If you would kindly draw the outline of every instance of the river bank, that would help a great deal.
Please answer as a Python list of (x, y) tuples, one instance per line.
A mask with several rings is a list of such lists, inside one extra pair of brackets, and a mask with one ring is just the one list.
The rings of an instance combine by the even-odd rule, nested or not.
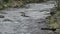
[(15, 8), (19, 7), (23, 7), (27, 4), (32, 3), (40, 3), (45, 1), (43, 0), (1, 0), (0, 3), (0, 9), (11, 7)]
[[(47, 17), (47, 19), (49, 23), (48, 23), (48, 25), (50, 28), (55, 28), (56, 29), (55, 34), (60, 34), (60, 10), (59, 10), (59, 7), (56, 6), (58, 4), (55, 5), (55, 8), (50, 12), (50, 16)], [(50, 34), (52, 34), (50, 30)], [(54, 34), (54, 33), (53, 34)]]

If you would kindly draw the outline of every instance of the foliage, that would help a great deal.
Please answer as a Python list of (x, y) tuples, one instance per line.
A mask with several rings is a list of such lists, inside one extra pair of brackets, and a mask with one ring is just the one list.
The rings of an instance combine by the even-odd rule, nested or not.
[[(57, 1), (57, 7), (55, 7), (55, 10), (52, 11), (52, 13), (50, 13), (51, 15), (50, 17), (48, 17), (49, 25), (48, 26), (52, 27), (52, 28), (60, 28), (60, 0), (56, 0)], [(60, 34), (60, 29), (56, 31)], [(53, 13), (54, 13), (54, 14)]]
[(43, 0), (3, 0), (1, 1), (0, 2), (0, 6), (1, 8), (10, 7), (22, 7), (26, 4), (31, 3), (39, 3), (45, 1)]

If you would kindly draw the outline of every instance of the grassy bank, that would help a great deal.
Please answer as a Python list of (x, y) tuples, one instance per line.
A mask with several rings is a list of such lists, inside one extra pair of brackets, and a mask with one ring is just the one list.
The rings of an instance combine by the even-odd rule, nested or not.
[(25, 7), (23, 6), (29, 3), (37, 3), (44, 2), (44, 0), (2, 0), (4, 1), (0, 1), (0, 10), (2, 8), (11, 7), (15, 7), (13, 8), (20, 7)]
[[(57, 10), (57, 8), (55, 9), (50, 13), (51, 15), (52, 16), (47, 17), (48, 23), (49, 21), (48, 26), (51, 28), (56, 28), (57, 29), (56, 32), (60, 34), (60, 10)], [(50, 33), (51, 33), (51, 32), (50, 31)]]

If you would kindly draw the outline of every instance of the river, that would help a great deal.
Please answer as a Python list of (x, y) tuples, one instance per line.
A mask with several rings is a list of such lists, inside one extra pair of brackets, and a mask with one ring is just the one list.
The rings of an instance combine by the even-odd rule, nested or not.
[(0, 18), (0, 34), (47, 34), (48, 32), (49, 31), (44, 31), (40, 29), (46, 27), (47, 27), (47, 23), (45, 18), (48, 16), (50, 16), (50, 14), (49, 14), (51, 10), (54, 6), (54, 2), (53, 1), (50, 1), (42, 3), (37, 3), (27, 4), (26, 7), (22, 8), (8, 8), (0, 11), (0, 15), (4, 16), (4, 18)]

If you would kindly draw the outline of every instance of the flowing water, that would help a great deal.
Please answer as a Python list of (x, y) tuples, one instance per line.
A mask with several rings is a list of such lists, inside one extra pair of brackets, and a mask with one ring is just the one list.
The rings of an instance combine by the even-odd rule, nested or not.
[(50, 2), (38, 3), (27, 4), (25, 8), (8, 8), (4, 10), (1, 10), (0, 13), (0, 17), (3, 16), (5, 17), (1, 18), (0, 19), (0, 34), (47, 34), (49, 32), (41, 30), (41, 28), (46, 27), (47, 27), (47, 24), (45, 23), (47, 23), (45, 18), (48, 16), (50, 16), (50, 14), (49, 14), (51, 10), (54, 6), (54, 2), (53, 4), (52, 1), (48, 1)]

